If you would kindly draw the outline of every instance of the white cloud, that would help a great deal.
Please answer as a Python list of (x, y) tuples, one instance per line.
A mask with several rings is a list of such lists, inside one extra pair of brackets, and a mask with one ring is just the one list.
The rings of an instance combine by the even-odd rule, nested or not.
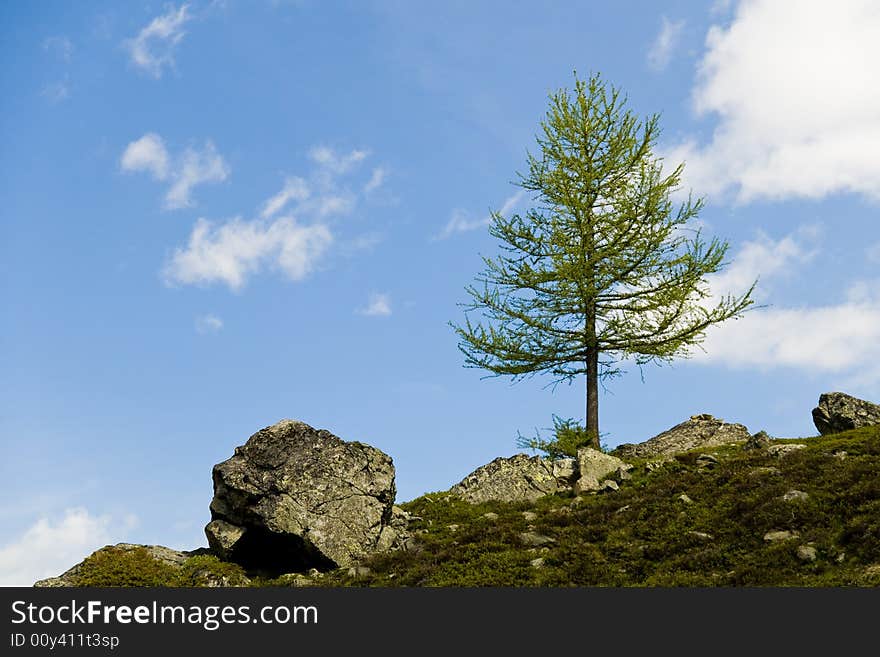
[(354, 150), (347, 154), (340, 154), (330, 147), (322, 146), (316, 146), (309, 153), (310, 158), (317, 164), (332, 173), (337, 174), (341, 174), (346, 173), (367, 157), (369, 151), (361, 150)]
[(198, 151), (187, 148), (177, 165), (173, 175), (173, 182), (165, 197), (165, 208), (174, 209), (193, 206), (190, 196), (192, 188), (197, 185), (208, 182), (223, 182), (229, 175), (229, 167), (209, 140), (202, 151)]
[(371, 177), (364, 187), (364, 193), (368, 194), (377, 189), (383, 184), (386, 176), (386, 172), (382, 167), (378, 167), (373, 169)]
[(195, 327), (198, 334), (206, 334), (219, 332), (223, 328), (224, 324), (222, 319), (212, 314), (206, 314), (196, 318), (195, 323)]
[(139, 139), (128, 144), (122, 156), (120, 164), (123, 171), (130, 172), (145, 171), (150, 173), (156, 180), (165, 180), (169, 172), (169, 155), (161, 137), (154, 133), (147, 133)]
[(327, 226), (318, 223), (307, 226), (299, 225), (293, 218), (287, 217), (271, 222), (265, 220), (243, 221), (238, 218), (216, 227), (202, 217), (197, 221), (186, 248), (177, 248), (163, 271), (167, 284), (208, 284), (218, 282), (224, 283), (233, 291), (241, 290), (249, 276), (267, 267), (279, 270), (291, 280), (301, 280), (310, 273), (333, 240), (332, 235)]
[[(748, 311), (741, 318), (716, 325), (708, 330), (702, 348), (694, 351), (693, 362), (763, 370), (787, 366), (812, 373), (833, 373), (866, 383), (880, 384), (880, 286), (877, 281), (855, 281), (840, 302), (811, 307), (763, 307)], [(759, 290), (773, 279), (795, 273), (798, 266), (810, 262), (818, 252), (813, 245), (816, 235), (815, 229), (805, 228), (776, 242), (765, 236), (743, 246), (730, 266), (718, 276), (709, 279), (713, 294), (740, 293), (760, 274)]]
[(670, 21), (666, 16), (662, 16), (660, 30), (648, 51), (647, 56), (647, 61), (650, 68), (659, 71), (664, 69), (668, 66), (673, 52), (680, 40), (685, 22), (684, 20), (674, 21)]
[(775, 241), (764, 233), (759, 233), (757, 239), (744, 243), (733, 261), (718, 273), (707, 277), (713, 296), (717, 297), (729, 294), (736, 295), (744, 294), (756, 279), (760, 279), (753, 298), (759, 301), (765, 298), (769, 291), (767, 285), (772, 279), (791, 276), (798, 267), (811, 261), (817, 254), (816, 241), (819, 235), (819, 229), (815, 226), (803, 226), (794, 233)]
[(67, 62), (71, 60), (74, 48), (70, 39), (65, 36), (53, 36), (46, 38), (43, 42), (43, 49), (49, 52), (54, 52), (62, 61)]
[(139, 139), (128, 144), (120, 160), (121, 169), (126, 172), (149, 172), (155, 180), (171, 182), (163, 203), (165, 209), (176, 209), (194, 206), (191, 194), (194, 187), (204, 183), (224, 181), (230, 174), (229, 167), (212, 142), (207, 140), (202, 151), (188, 148), (175, 159), (170, 156), (161, 137), (154, 133), (147, 133)]
[(288, 177), (285, 181), (283, 189), (266, 201), (260, 216), (265, 219), (270, 217), (281, 211), (291, 200), (296, 201), (304, 201), (309, 198), (310, 194), (309, 188), (305, 180), (299, 177)]
[[(72, 508), (67, 510), (62, 518), (56, 521), (45, 517), (41, 518), (18, 537), (0, 548), (0, 586), (32, 586), (35, 581), (60, 574), (95, 550), (109, 543), (111, 534), (111, 519), (106, 516), (94, 517), (84, 508)], [(130, 528), (137, 520), (129, 517), (122, 528), (115, 528), (113, 532)]]
[(370, 316), (390, 316), (392, 312), (390, 296), (384, 293), (375, 293), (370, 295), (367, 305), (359, 310), (359, 314)]
[(834, 193), (853, 192), (880, 200), (880, 93), (880, 85), (876, 84), (876, 62), (880, 60), (880, 5), (869, 0), (842, 0), (832, 3), (821, 0), (804, 0), (794, 11), (790, 5), (772, 0), (741, 1), (729, 26), (712, 26), (706, 38), (707, 50), (701, 62), (692, 98), (698, 115), (715, 115), (719, 122), (707, 144), (688, 139), (666, 148), (664, 155), (670, 162), (686, 161), (684, 184), (702, 195), (734, 195), (740, 203), (758, 199), (821, 198)]
[[(434, 237), (434, 240), (445, 239), (457, 233), (466, 232), (488, 226), (491, 222), (491, 215), (479, 218), (475, 218), (463, 210), (457, 208), (452, 211), (450, 219), (439, 234)], [(515, 209), (525, 195), (525, 191), (519, 191), (506, 199), (501, 208), (498, 212), (503, 216), (507, 215)]]
[(187, 12), (188, 4), (183, 4), (177, 9), (172, 8), (165, 14), (157, 17), (141, 30), (135, 38), (128, 40), (124, 44), (128, 50), (132, 61), (137, 67), (155, 78), (160, 78), (164, 67), (174, 67), (174, 49), (178, 45), (185, 35), (184, 26), (186, 22), (192, 18)]

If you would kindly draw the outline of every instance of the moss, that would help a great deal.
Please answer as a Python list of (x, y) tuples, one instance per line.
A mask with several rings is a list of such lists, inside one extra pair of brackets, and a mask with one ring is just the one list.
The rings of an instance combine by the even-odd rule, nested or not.
[(193, 556), (186, 560), (177, 573), (175, 580), (176, 586), (191, 587), (220, 586), (242, 586), (247, 585), (249, 581), (243, 568), (237, 564), (222, 561), (215, 556), (206, 554)]
[(81, 564), (75, 579), (77, 586), (88, 587), (159, 587), (174, 586), (176, 582), (177, 568), (171, 565), (156, 559), (144, 548), (123, 549), (115, 547), (107, 547), (92, 554)]

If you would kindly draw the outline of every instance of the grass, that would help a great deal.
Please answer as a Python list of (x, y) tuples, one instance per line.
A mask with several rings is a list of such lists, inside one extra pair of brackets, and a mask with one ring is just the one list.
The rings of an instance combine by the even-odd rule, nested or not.
[[(413, 515), (411, 549), (372, 556), (355, 575), (343, 568), (308, 582), (323, 586), (503, 586), (562, 587), (579, 586), (696, 587), (719, 586), (880, 586), (880, 426), (830, 436), (785, 441), (807, 446), (782, 457), (734, 446), (683, 453), (653, 471), (641, 460), (617, 492), (575, 498), (572, 494), (547, 496), (534, 503), (489, 503), (470, 505), (444, 492), (427, 494), (401, 505)], [(206, 556), (194, 557), (173, 575), (133, 554), (97, 557), (98, 553), (82, 564), (83, 582), (87, 585), (204, 585), (224, 574), (228, 583), (244, 582), (240, 568)], [(705, 451), (719, 459), (713, 467), (700, 467), (696, 458)], [(795, 538), (768, 542), (763, 536), (773, 531), (789, 531)], [(539, 546), (525, 544), (522, 534), (539, 535), (545, 543)], [(252, 580), (251, 585), (282, 585), (292, 579)], [(783, 499), (792, 489), (808, 494), (807, 499)]]

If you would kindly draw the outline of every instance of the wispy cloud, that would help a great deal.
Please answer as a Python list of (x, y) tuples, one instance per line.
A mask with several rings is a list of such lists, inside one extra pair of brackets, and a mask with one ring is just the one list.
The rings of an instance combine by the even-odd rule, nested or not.
[(672, 163), (686, 161), (684, 186), (709, 197), (732, 197), (741, 204), (760, 199), (819, 198), (847, 191), (880, 200), (880, 93), (880, 85), (865, 83), (876, 78), (876, 62), (880, 60), (880, 13), (873, 4), (858, 0), (841, 0), (832, 4), (821, 0), (803, 0), (795, 13), (785, 4), (770, 0), (754, 0), (738, 4), (729, 26), (713, 26), (706, 36), (706, 51), (700, 63), (693, 94), (694, 108), (699, 115), (712, 115), (718, 122), (708, 142), (690, 138), (664, 148), (663, 157)]
[(292, 281), (301, 280), (313, 270), (318, 260), (333, 241), (332, 235), (327, 227), (321, 224), (306, 226), (300, 225), (292, 218), (283, 218), (270, 222), (263, 220), (243, 221), (239, 217), (216, 227), (203, 217), (196, 222), (186, 247), (176, 249), (163, 271), (167, 284), (208, 284), (219, 282), (226, 284), (233, 291), (242, 290), (249, 276), (267, 267), (279, 270)]
[(655, 39), (651, 45), (647, 53), (647, 60), (649, 67), (656, 71), (661, 71), (667, 67), (671, 59), (672, 54), (679, 43), (683, 30), (685, 24), (685, 20), (671, 21), (665, 16), (662, 16), (660, 29)]
[(43, 49), (48, 52), (54, 53), (60, 59), (66, 63), (71, 61), (72, 55), (74, 51), (74, 47), (70, 39), (65, 36), (52, 36), (45, 39), (42, 44)]
[(185, 35), (184, 26), (186, 22), (192, 18), (188, 13), (189, 4), (183, 4), (177, 9), (171, 8), (166, 14), (156, 17), (133, 38), (125, 41), (124, 44), (129, 52), (132, 63), (141, 70), (155, 78), (160, 78), (165, 67), (174, 68), (174, 51)]
[(197, 333), (202, 334), (216, 333), (223, 329), (224, 323), (222, 319), (212, 314), (205, 314), (197, 317), (195, 321), (195, 328)]
[[(877, 282), (853, 281), (842, 302), (800, 307), (768, 306), (749, 311), (743, 317), (711, 327), (707, 332), (703, 350), (695, 350), (693, 362), (704, 364), (719, 364), (735, 368), (755, 368), (761, 370), (788, 367), (812, 373), (834, 374), (866, 384), (880, 385), (880, 287)], [(760, 275), (759, 289), (764, 288), (759, 300), (763, 302), (773, 299), (766, 289), (781, 277), (794, 275), (817, 256), (818, 233), (815, 228), (805, 227), (776, 241), (763, 234), (758, 240), (744, 244), (725, 272), (709, 280), (712, 291), (717, 295), (727, 292), (740, 293)]]
[(386, 293), (372, 293), (369, 297), (367, 304), (363, 307), (357, 310), (358, 313), (366, 316), (390, 316), (392, 311), (390, 295)]
[(367, 183), (364, 186), (363, 190), (365, 194), (368, 194), (379, 188), (384, 182), (386, 176), (386, 172), (382, 167), (378, 167), (373, 169), (371, 177)]
[(110, 516), (94, 516), (82, 508), (72, 508), (67, 510), (62, 518), (55, 520), (45, 517), (39, 519), (19, 536), (0, 548), (0, 586), (32, 586), (35, 581), (60, 574), (92, 552), (110, 542), (111, 530), (117, 541), (122, 538), (122, 534), (136, 524), (136, 518), (130, 516), (121, 526), (115, 527)]
[[(483, 217), (476, 217), (461, 209), (457, 208), (452, 211), (451, 217), (440, 233), (436, 235), (433, 239), (438, 240), (446, 239), (455, 234), (475, 230), (488, 226), (491, 222), (491, 215), (487, 215)], [(520, 190), (511, 196), (507, 198), (498, 212), (503, 216), (507, 215), (513, 211), (519, 204), (525, 195), (524, 191)]]
[(171, 184), (164, 198), (164, 208), (175, 209), (194, 206), (194, 202), (190, 196), (195, 186), (205, 183), (225, 181), (230, 173), (229, 167), (212, 142), (208, 140), (200, 151), (189, 147), (179, 156), (174, 159), (170, 156), (162, 138), (154, 133), (147, 133), (139, 139), (128, 144), (120, 160), (120, 168), (126, 172), (147, 172), (157, 181), (166, 181)]
[[(275, 271), (292, 281), (301, 281), (314, 271), (336, 240), (332, 227), (335, 219), (352, 211), (363, 196), (350, 191), (341, 177), (352, 173), (367, 156), (367, 150), (354, 150), (344, 154), (326, 146), (313, 148), (308, 154), (314, 168), (305, 176), (286, 176), (280, 190), (259, 205), (258, 218), (249, 220), (238, 217), (226, 222), (213, 223), (204, 218), (197, 220), (186, 245), (176, 249), (163, 268), (162, 275), (167, 285), (206, 285), (216, 283), (224, 284), (234, 291), (242, 290), (251, 276), (264, 271)], [(343, 248), (368, 248), (375, 239), (370, 235), (370, 241), (357, 245), (353, 242), (343, 243)], [(157, 158), (143, 157), (148, 163)]]
[(41, 91), (41, 95), (52, 103), (57, 103), (66, 100), (70, 97), (70, 86), (69, 79), (66, 75), (63, 80), (50, 83), (44, 85)]

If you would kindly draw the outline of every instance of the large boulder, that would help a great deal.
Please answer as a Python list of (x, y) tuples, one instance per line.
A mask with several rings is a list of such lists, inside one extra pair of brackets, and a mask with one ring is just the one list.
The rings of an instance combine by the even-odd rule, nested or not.
[(880, 405), (856, 398), (842, 392), (829, 392), (820, 395), (818, 406), (812, 410), (813, 422), (821, 435), (827, 435), (867, 426), (880, 425)]
[(617, 447), (612, 453), (623, 458), (651, 458), (676, 454), (697, 448), (715, 447), (749, 440), (751, 436), (745, 425), (725, 422), (708, 414), (693, 415), (688, 420), (642, 443), (636, 444), (624, 444)]
[(574, 485), (574, 492), (578, 494), (591, 491), (598, 491), (604, 488), (605, 481), (608, 475), (616, 471), (622, 473), (627, 472), (628, 464), (619, 458), (592, 448), (583, 447), (578, 450), (578, 467), (579, 477)]
[(212, 551), (223, 559), (234, 561), (249, 569), (280, 573), (351, 566), (370, 553), (395, 547), (405, 540), (405, 518), (394, 511), (395, 471), (391, 458), (380, 450), (360, 442), (345, 442), (328, 431), (315, 429), (301, 421), (283, 420), (252, 435), (244, 446), (237, 447), (233, 456), (213, 467), (214, 496), (210, 506), (212, 521), (204, 528)]
[(571, 459), (566, 459), (556, 462), (546, 457), (530, 456), (521, 453), (508, 457), (500, 457), (477, 469), (451, 488), (450, 492), (471, 503), (480, 503), (492, 500), (512, 502), (532, 501), (545, 495), (570, 490), (576, 471)]

